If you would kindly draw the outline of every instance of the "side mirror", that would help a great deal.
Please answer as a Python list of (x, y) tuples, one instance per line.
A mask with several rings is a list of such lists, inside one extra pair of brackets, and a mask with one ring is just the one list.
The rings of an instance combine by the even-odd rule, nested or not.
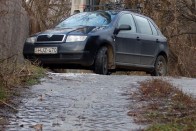
[(73, 15), (80, 13), (80, 10), (74, 10)]
[(116, 36), (119, 32), (124, 30), (125, 31), (131, 30), (131, 26), (129, 25), (120, 25), (120, 27), (115, 29), (114, 34), (116, 34)]

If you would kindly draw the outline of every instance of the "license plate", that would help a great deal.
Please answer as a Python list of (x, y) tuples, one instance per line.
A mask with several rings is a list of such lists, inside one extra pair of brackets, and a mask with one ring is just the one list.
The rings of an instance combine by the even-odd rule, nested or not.
[(57, 54), (57, 50), (58, 52), (57, 47), (38, 47), (40, 48), (35, 48), (34, 51), (35, 54)]

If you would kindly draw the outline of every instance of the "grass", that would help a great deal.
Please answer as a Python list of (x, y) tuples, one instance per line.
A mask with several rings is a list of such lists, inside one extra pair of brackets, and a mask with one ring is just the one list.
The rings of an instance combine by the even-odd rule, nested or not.
[(140, 108), (139, 111), (138, 115), (136, 115), (138, 123), (139, 122), (145, 122), (150, 123), (150, 127), (145, 130), (150, 131), (196, 131), (196, 100), (190, 96), (185, 94), (177, 88), (167, 81), (159, 79), (151, 79), (153, 80), (148, 80), (141, 83), (141, 86), (138, 93), (135, 94), (140, 102), (142, 101), (142, 102), (146, 104)]
[(31, 86), (32, 85), (39, 83), (39, 79), (43, 77), (44, 77), (45, 73), (46, 70), (40, 67), (32, 65), (31, 64), (29, 68), (30, 68), (28, 75), (25, 76), (27, 77), (22, 78), (22, 83), (25, 85)]
[(7, 96), (7, 94), (5, 90), (6, 89), (3, 89), (0, 85), (0, 100), (4, 100)]
[(22, 64), (18, 64), (17, 62), (9, 61), (4, 61), (0, 63), (0, 100), (5, 100), (11, 96), (18, 93), (15, 92), (15, 88), (16, 88), (19, 86), (28, 86), (36, 84), (40, 81), (38, 80), (45, 75), (45, 69), (35, 65), (32, 65), (30, 62), (26, 61)]

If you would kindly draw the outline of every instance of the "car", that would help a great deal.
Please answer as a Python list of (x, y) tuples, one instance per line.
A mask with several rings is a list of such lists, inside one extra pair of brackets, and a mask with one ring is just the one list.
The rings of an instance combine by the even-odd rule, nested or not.
[(26, 39), (23, 50), (24, 59), (25, 58), (31, 61), (39, 61), (44, 67), (55, 68), (84, 69), (92, 70), (96, 73), (106, 75), (114, 71), (144, 71), (154, 76), (164, 76), (167, 74), (168, 52), (167, 38), (163, 35), (158, 27), (153, 20), (146, 16), (130, 11), (123, 10), (121, 11), (109, 10), (107, 11), (100, 11), (84, 12), (73, 15), (62, 21), (53, 28), (33, 35)]

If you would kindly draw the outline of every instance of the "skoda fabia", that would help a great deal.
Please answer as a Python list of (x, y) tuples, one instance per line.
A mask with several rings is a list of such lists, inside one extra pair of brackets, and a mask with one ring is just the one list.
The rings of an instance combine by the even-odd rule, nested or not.
[(33, 35), (27, 39), (24, 45), (23, 53), (25, 58), (34, 61), (38, 60), (43, 65), (52, 68), (65, 68), (88, 69), (92, 70), (96, 73), (105, 75), (110, 72), (118, 70), (125, 71), (144, 71), (156, 76), (163, 76), (167, 74), (168, 51), (167, 40), (152, 19), (140, 14), (128, 11), (97, 11), (93, 12), (85, 12), (73, 15), (59, 23), (58, 25), (51, 29)]

